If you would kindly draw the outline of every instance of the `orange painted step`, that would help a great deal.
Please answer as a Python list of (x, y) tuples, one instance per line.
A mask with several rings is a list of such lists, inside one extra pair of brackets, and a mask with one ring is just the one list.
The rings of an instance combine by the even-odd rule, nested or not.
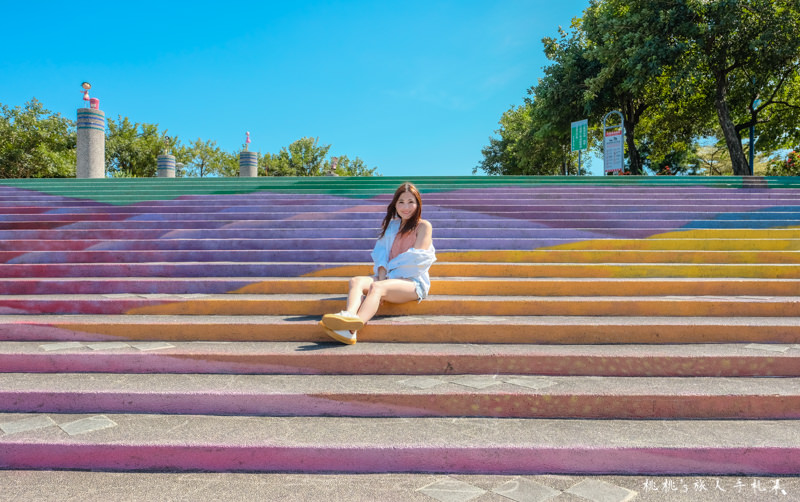
[[(606, 344), (729, 343), (800, 344), (800, 325), (794, 317), (740, 317), (734, 318), (694, 317), (512, 316), (402, 316), (376, 318), (358, 333), (359, 342), (562, 344)], [(0, 340), (77, 341), (282, 341), (331, 342), (318, 326), (320, 316), (165, 316), (125, 315), (119, 316), (97, 315), (5, 315), (0, 318)]]

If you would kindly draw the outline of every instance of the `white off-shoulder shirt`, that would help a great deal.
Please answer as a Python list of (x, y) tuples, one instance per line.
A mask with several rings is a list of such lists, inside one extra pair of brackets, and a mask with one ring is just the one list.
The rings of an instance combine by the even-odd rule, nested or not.
[(388, 225), (385, 233), (376, 243), (371, 255), (374, 263), (374, 273), (376, 277), (380, 267), (384, 267), (387, 272), (386, 278), (397, 279), (408, 279), (415, 283), (419, 300), (425, 299), (430, 289), (429, 268), (436, 261), (435, 250), (433, 243), (426, 249), (417, 249), (412, 247), (389, 261), (389, 257), (393, 243), (400, 229), (401, 219), (394, 219)]

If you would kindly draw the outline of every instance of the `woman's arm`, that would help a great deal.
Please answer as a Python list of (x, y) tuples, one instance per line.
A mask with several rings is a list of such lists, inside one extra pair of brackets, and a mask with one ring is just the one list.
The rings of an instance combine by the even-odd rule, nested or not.
[(416, 229), (417, 237), (415, 243), (413, 247), (416, 249), (427, 249), (431, 246), (432, 242), (432, 225), (426, 220), (420, 220), (418, 224)]

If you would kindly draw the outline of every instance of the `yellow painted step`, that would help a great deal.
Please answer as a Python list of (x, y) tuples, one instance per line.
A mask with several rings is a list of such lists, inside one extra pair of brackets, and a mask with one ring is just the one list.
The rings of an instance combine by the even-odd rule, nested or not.
[(655, 237), (643, 239), (598, 239), (565, 244), (543, 248), (549, 250), (681, 250), (716, 251), (800, 251), (800, 238), (788, 239), (768, 238), (751, 238), (747, 237), (737, 238), (665, 238)]
[[(800, 310), (800, 297), (688, 297), (542, 297), (520, 296), (457, 296), (435, 295), (420, 303), (384, 304), (379, 312), (384, 315), (468, 315), (501, 316), (701, 316), (725, 317), (797, 317)], [(345, 309), (344, 297), (327, 297), (319, 295), (223, 295), (202, 299), (164, 299), (164, 303), (131, 308), (125, 312), (131, 315), (307, 315), (318, 316)], [(82, 300), (75, 297), (75, 303)]]
[[(766, 279), (580, 279), (455, 278), (433, 277), (431, 293), (439, 295), (497, 295), (524, 296), (678, 296), (682, 295), (707, 296), (800, 296), (800, 280)], [(231, 292), (237, 294), (348, 294), (348, 277), (315, 278), (271, 278)]]
[[(632, 343), (652, 344), (671, 343), (770, 343), (800, 344), (800, 324), (789, 318), (756, 318), (628, 317), (512, 317), (404, 316), (376, 318), (357, 334), (360, 342), (469, 343), (615, 344)], [(58, 336), (69, 332), (83, 340), (188, 341), (290, 341), (331, 342), (318, 326), (318, 318), (301, 319), (270, 316), (197, 316), (9, 316), (15, 319), (0, 319), (0, 329), (6, 321), (18, 325), (28, 323), (47, 327)]]
[(699, 250), (645, 250), (617, 249), (613, 250), (595, 249), (567, 250), (559, 249), (537, 250), (527, 251), (490, 251), (444, 252), (437, 255), (438, 260), (449, 262), (528, 263), (597, 263), (614, 264), (625, 263), (638, 264), (649, 263), (724, 264), (800, 264), (800, 251), (774, 251), (770, 250), (740, 251), (719, 250), (715, 251)]

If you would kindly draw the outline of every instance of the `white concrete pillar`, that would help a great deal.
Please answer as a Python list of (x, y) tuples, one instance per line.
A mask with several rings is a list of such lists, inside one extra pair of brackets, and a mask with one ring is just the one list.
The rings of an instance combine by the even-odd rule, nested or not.
[(239, 162), (240, 171), (239, 176), (242, 177), (258, 177), (258, 154), (255, 152), (245, 150), (240, 153)]
[(95, 108), (79, 108), (77, 112), (77, 155), (76, 178), (105, 178), (105, 119), (104, 112)]
[(174, 155), (168, 154), (162, 154), (157, 156), (157, 177), (176, 178), (176, 159)]

